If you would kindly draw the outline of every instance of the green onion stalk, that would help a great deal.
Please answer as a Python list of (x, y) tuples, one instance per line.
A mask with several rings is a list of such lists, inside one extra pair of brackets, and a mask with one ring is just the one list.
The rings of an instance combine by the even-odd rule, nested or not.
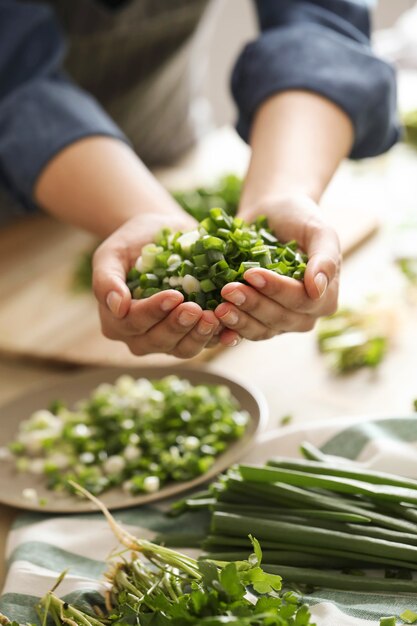
[[(249, 547), (248, 534), (254, 534), (263, 544), (263, 570), (282, 575), (287, 583), (346, 590), (417, 593), (417, 581), (412, 577), (417, 570), (417, 480), (367, 469), (345, 459), (335, 460), (318, 451), (310, 444), (303, 444), (301, 449), (309, 458), (305, 460), (276, 457), (263, 466), (239, 465), (231, 468), (211, 485), (206, 493), (177, 502), (171, 511), (174, 516), (186, 511), (208, 509), (211, 515), (210, 534), (200, 539), (200, 545), (208, 559), (237, 561), (245, 556)], [(177, 546), (188, 544), (177, 537), (173, 538)], [(158, 539), (170, 545), (169, 534)], [(378, 570), (378, 576), (363, 570)]]

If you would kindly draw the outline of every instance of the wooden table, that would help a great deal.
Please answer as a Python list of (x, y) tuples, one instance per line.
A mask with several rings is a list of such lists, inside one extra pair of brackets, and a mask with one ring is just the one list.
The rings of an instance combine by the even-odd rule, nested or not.
[[(341, 288), (341, 302), (355, 303), (370, 292), (377, 293), (388, 301), (388, 305), (395, 308), (400, 315), (396, 343), (378, 372), (362, 371), (348, 377), (338, 378), (330, 373), (317, 352), (314, 333), (284, 335), (266, 342), (255, 343), (244, 342), (236, 348), (226, 350), (204, 367), (249, 381), (265, 394), (270, 408), (269, 428), (279, 427), (281, 416), (292, 414), (294, 423), (307, 424), (316, 420), (333, 419), (348, 415), (397, 415), (410, 413), (412, 399), (417, 396), (416, 358), (417, 346), (416, 303), (406, 299), (403, 279), (392, 263), (385, 232), (381, 232), (346, 262), (343, 272)], [(400, 148), (389, 157), (380, 159), (369, 165), (352, 166), (357, 175), (357, 190), (363, 189), (365, 180), (370, 195), (380, 200), (381, 216), (386, 223), (404, 207), (417, 211), (417, 200), (415, 192), (415, 181), (417, 174), (417, 157)], [(4, 356), (0, 358), (0, 403), (10, 400), (40, 384), (47, 384), (66, 375), (65, 368), (34, 361), (13, 360)], [(0, 554), (3, 554), (6, 535), (16, 511), (0, 506)], [(5, 569), (0, 555), (0, 589), (4, 578)]]

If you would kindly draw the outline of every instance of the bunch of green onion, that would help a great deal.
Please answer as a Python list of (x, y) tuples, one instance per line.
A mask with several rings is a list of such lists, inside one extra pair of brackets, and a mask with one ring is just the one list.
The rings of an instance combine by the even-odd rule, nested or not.
[[(210, 534), (202, 539), (202, 546), (209, 558), (233, 561), (244, 557), (249, 547), (247, 536), (251, 532), (262, 542), (264, 567), (267, 571), (281, 574), (286, 581), (311, 586), (349, 590), (417, 593), (417, 580), (413, 580), (413, 572), (417, 572), (417, 481), (385, 473), (362, 469), (345, 460), (335, 461), (317, 453), (310, 444), (305, 444), (302, 449), (309, 460), (275, 458), (265, 466), (237, 465), (211, 485), (209, 491), (176, 504), (172, 512), (209, 509), (211, 521)], [(380, 570), (371, 575), (363, 570)], [(169, 544), (169, 535), (162, 539)]]
[(129, 493), (153, 493), (168, 481), (186, 481), (206, 472), (213, 464), (217, 456), (225, 450), (230, 442), (242, 436), (249, 420), (249, 414), (242, 410), (228, 387), (221, 385), (192, 385), (188, 380), (172, 375), (159, 380), (137, 379), (124, 375), (113, 384), (100, 384), (91, 394), (89, 399), (79, 402), (73, 410), (58, 402), (48, 410), (36, 411), (29, 419), (22, 422), (16, 439), (9, 447), (15, 457), (17, 470), (46, 476), (48, 487), (56, 491), (71, 490), (67, 480), (74, 480), (98, 495), (112, 486), (120, 486)]
[(298, 251), (297, 242), (280, 243), (268, 227), (266, 218), (258, 217), (254, 224), (248, 224), (238, 217), (233, 218), (220, 208), (212, 208), (209, 212), (209, 216), (202, 220), (194, 231), (173, 233), (167, 229), (163, 230), (156, 239), (155, 243), (145, 245), (135, 267), (130, 270), (127, 277), (127, 284), (134, 299), (147, 298), (163, 290), (175, 289), (183, 293), (186, 301), (194, 301), (204, 309), (215, 309), (222, 300), (221, 291), (226, 284), (235, 281), (244, 282), (244, 275), (247, 270), (253, 268), (266, 268), (279, 274), (302, 280), (305, 272), (307, 256)]

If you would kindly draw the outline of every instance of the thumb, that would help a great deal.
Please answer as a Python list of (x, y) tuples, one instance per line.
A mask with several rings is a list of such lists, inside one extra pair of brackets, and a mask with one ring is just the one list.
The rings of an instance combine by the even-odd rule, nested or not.
[(341, 257), (340, 246), (338, 237), (335, 231), (327, 225), (323, 225), (318, 229), (314, 229), (307, 241), (307, 254), (309, 258), (304, 278), (304, 282), (305, 288), (310, 298), (317, 300), (325, 296), (330, 284), (338, 274), (340, 269)]
[(95, 296), (101, 305), (107, 308), (115, 317), (120, 319), (126, 316), (129, 310), (131, 301), (131, 295), (125, 281), (128, 268), (118, 252), (104, 243), (96, 251), (93, 258), (93, 289)]

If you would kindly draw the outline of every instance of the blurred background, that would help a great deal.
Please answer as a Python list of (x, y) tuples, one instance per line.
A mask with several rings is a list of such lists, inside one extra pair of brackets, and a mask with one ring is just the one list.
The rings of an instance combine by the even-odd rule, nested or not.
[[(206, 84), (206, 95), (212, 103), (215, 125), (221, 125), (225, 123), (232, 123), (235, 118), (235, 112), (228, 85), (231, 68), (243, 44), (255, 36), (257, 29), (253, 0), (214, 0), (209, 10), (216, 14), (215, 29), (211, 43), (212, 48), (209, 57), (209, 79)], [(400, 16), (406, 11), (414, 6), (415, 0), (368, 0), (367, 4), (372, 7), (373, 19), (373, 31), (380, 31), (392, 27)]]

